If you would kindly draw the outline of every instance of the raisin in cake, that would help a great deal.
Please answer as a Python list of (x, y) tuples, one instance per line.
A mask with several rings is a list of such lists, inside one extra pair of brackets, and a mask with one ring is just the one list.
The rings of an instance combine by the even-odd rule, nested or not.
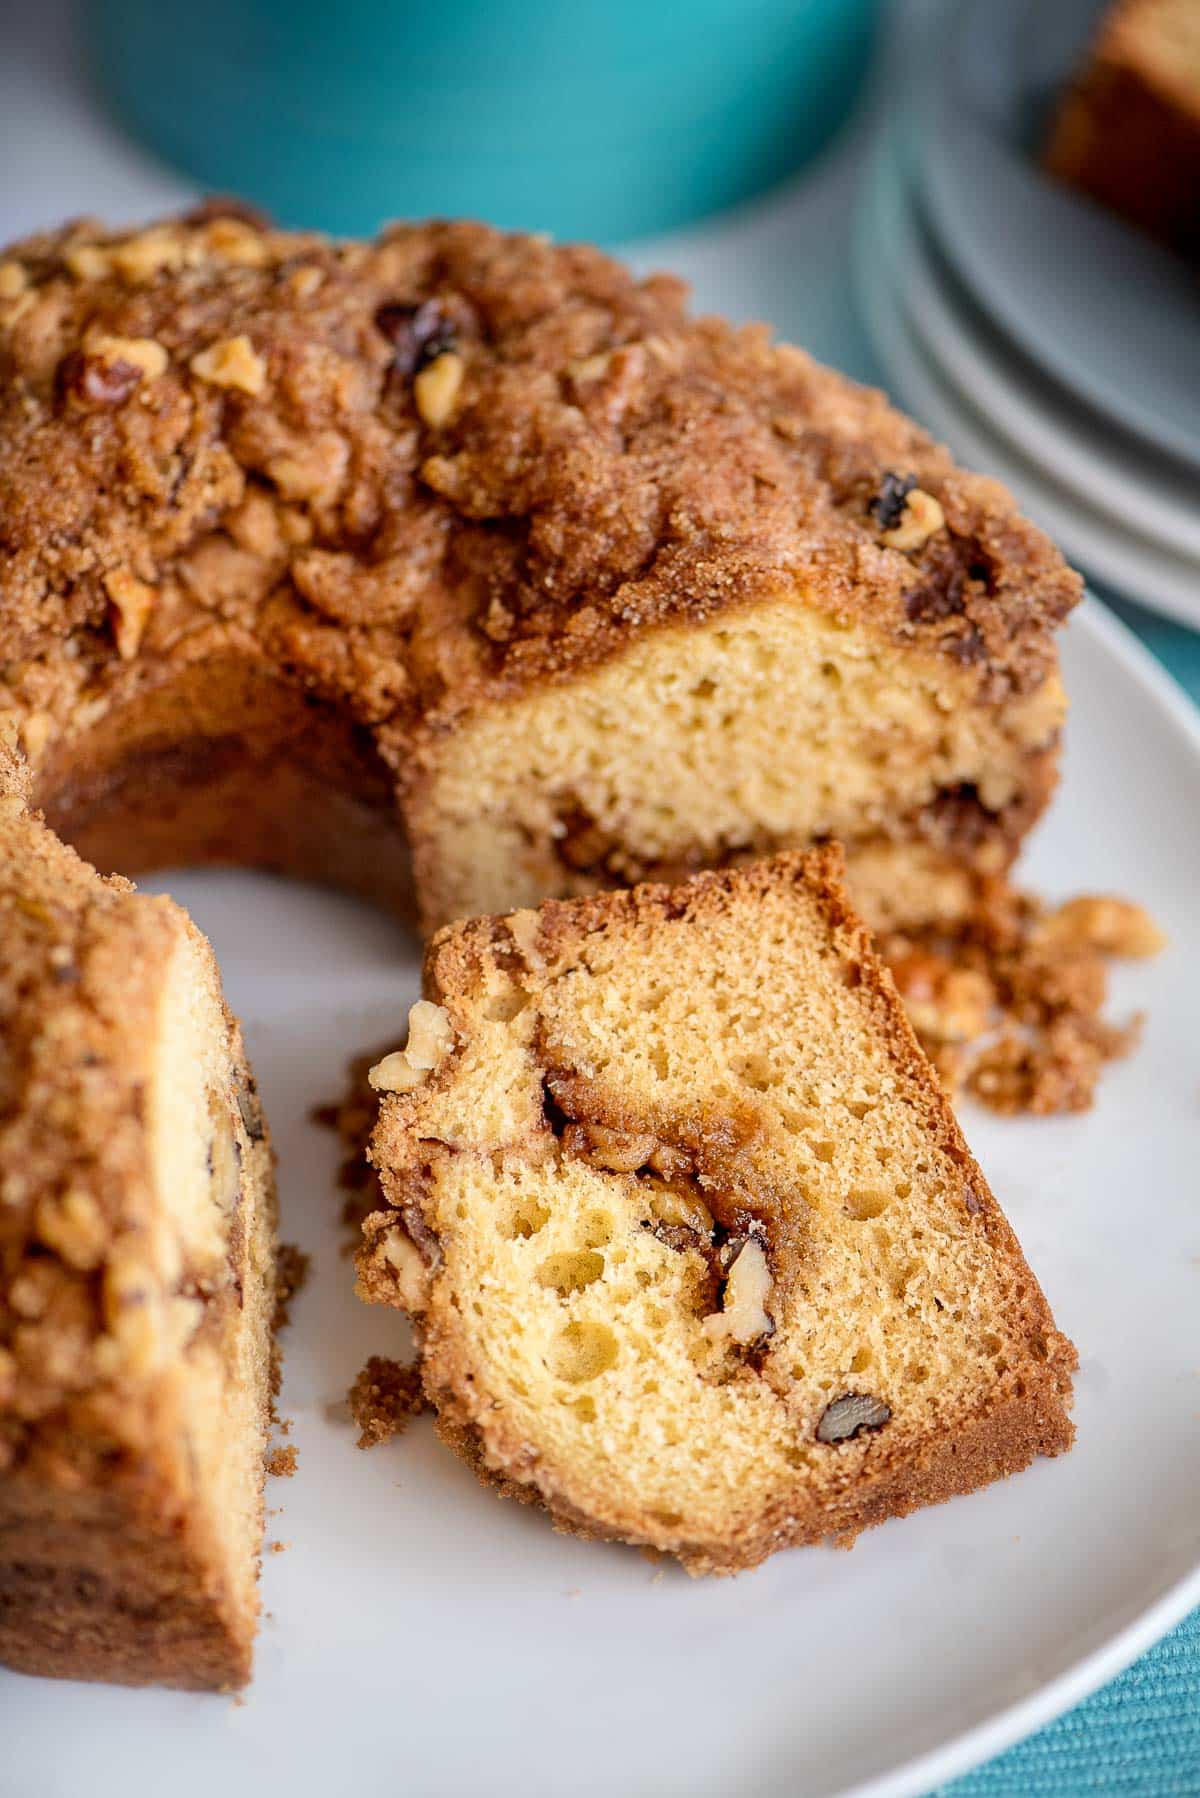
[(688, 316), (680, 283), (663, 275), (640, 281), (602, 253), (459, 223), (396, 227), (374, 243), (333, 244), (210, 210), (129, 235), (82, 223), (14, 245), (0, 261), (0, 651), (38, 802), (54, 826), (105, 870), (201, 860), (251, 862), (329, 878), (405, 904), (410, 850), (422, 924), (740, 859), (836, 834), (847, 844), (852, 889), (877, 923), (961, 914), (979, 877), (1006, 867), (1053, 789), (1063, 708), (1054, 637), (1080, 585), (998, 485), (967, 473), (884, 401), (755, 328)]
[(365, 1297), (410, 1311), (418, 1332), (423, 1382), (445, 1438), (505, 1492), (545, 1502), (561, 1527), (669, 1550), (695, 1572), (738, 1570), (787, 1545), (840, 1536), (1001, 1477), (1071, 1444), (1067, 1407), (1074, 1356), (969, 1150), (842, 885), (841, 854), (833, 847), (668, 887), (652, 886), (457, 924), (433, 939), (406, 1047), (384, 1058), (372, 1075), (384, 1098), (372, 1149), (388, 1205), (365, 1223), (359, 1282)]
[(1194, 261), (1200, 260), (1200, 7), (1195, 0), (1120, 0), (1106, 8), (1084, 63), (1054, 117), (1044, 159), (1048, 170)]
[(248, 1677), (256, 1619), (265, 1447), (271, 1396), (274, 1202), (270, 1152), (237, 1026), (225, 1008), (210, 948), (176, 905), (99, 877), (22, 805), (10, 753), (0, 741), (0, 773), (11, 777), (0, 806), (0, 1661), (29, 1673), (194, 1687), (238, 1685)]

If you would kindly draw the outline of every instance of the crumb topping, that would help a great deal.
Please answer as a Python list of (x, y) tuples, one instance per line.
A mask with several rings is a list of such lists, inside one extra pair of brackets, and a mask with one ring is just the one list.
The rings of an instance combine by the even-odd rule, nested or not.
[(405, 1365), (384, 1357), (372, 1356), (355, 1379), (348, 1396), (351, 1414), (360, 1434), (357, 1445), (360, 1449), (374, 1447), (404, 1432), (410, 1422), (428, 1408), (421, 1381), (419, 1364)]
[(1051, 631), (1078, 598), (1078, 581), (996, 484), (969, 475), (882, 399), (752, 328), (688, 317), (682, 284), (663, 274), (640, 281), (599, 251), (457, 223), (396, 227), (369, 244), (270, 230), (232, 206), (118, 236), (87, 220), (12, 246), (0, 267), (0, 656), (39, 664), (42, 698), (87, 705), (120, 659), (189, 652), (206, 628), (246, 628), (282, 663), (377, 725), (409, 730), (415, 717), (443, 718), (475, 694), (555, 677), (608, 655), (635, 631), (680, 617), (704, 618), (791, 581), (809, 603), (904, 641), (921, 641), (978, 670), (981, 697), (1032, 688), (1052, 664)]

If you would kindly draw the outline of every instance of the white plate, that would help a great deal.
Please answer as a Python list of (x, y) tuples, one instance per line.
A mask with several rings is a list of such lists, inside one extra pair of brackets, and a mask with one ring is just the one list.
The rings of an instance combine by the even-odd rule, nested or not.
[(1200, 565), (1133, 534), (1109, 516), (1095, 510), (1029, 460), (996, 431), (989, 420), (945, 378), (916, 339), (896, 301), (898, 272), (879, 259), (880, 243), (866, 207), (859, 213), (856, 252), (856, 291), (872, 345), (898, 402), (914, 414), (933, 434), (947, 442), (964, 463), (1004, 481), (1026, 511), (1054, 537), (1066, 554), (1098, 583), (1195, 628), (1200, 628)]
[(945, 277), (923, 235), (904, 176), (904, 157), (888, 149), (876, 159), (870, 183), (871, 213), (880, 258), (898, 292), (908, 324), (930, 359), (1010, 444), (1084, 502), (1111, 517), (1128, 530), (1184, 558), (1200, 559), (1200, 489), (1196, 476), (1124, 438), (1061, 395), (1053, 385), (1030, 373), (1025, 362)]
[(1112, 423), (1175, 455), (1194, 472), (1200, 467), (1200, 302), (1194, 271), (1120, 218), (1043, 173), (1037, 161), (1052, 109), (1083, 54), (1108, 0), (967, 0), (945, 0), (935, 16), (919, 99), (921, 129), (920, 188), (939, 242), (980, 305), (1045, 371)]
[(1074, 701), (1064, 790), (1031, 855), (1031, 874), (1049, 894), (1116, 886), (1147, 901), (1174, 939), (1165, 957), (1121, 976), (1116, 1004), (1149, 1008), (1147, 1039), (1137, 1056), (1109, 1073), (1091, 1116), (1038, 1122), (967, 1115), (967, 1129), (1081, 1358), (1075, 1451), (983, 1492), (868, 1533), (852, 1551), (795, 1550), (734, 1581), (696, 1582), (627, 1550), (557, 1537), (542, 1515), (489, 1494), (420, 1420), (399, 1443), (358, 1454), (349, 1425), (330, 1415), (368, 1351), (405, 1353), (401, 1322), (356, 1302), (339, 1248), (332, 1139), (306, 1122), (307, 1107), (336, 1090), (349, 1052), (398, 1033), (417, 984), (417, 951), (393, 925), (354, 903), (256, 876), (191, 875), (167, 881), (212, 935), (246, 1029), (279, 1147), (285, 1232), (315, 1254), (314, 1279), (295, 1307), (283, 1399), (300, 1453), (298, 1476), (272, 1485), (270, 1535), (291, 1545), (266, 1559), (257, 1677), (244, 1702), (0, 1677), (0, 1790), (17, 1798), (123, 1798), (155, 1788), (180, 1798), (287, 1791), (297, 1798), (454, 1794), (688, 1794), (688, 1798), (916, 1794), (1004, 1747), (1107, 1679), (1200, 1599), (1200, 1253), (1198, 1068), (1200, 723), (1143, 649), (1094, 605), (1067, 630), (1066, 673)]

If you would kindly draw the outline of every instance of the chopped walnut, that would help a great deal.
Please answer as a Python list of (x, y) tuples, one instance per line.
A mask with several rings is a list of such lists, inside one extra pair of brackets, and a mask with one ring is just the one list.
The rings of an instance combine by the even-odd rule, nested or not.
[(252, 396), (262, 394), (266, 383), (266, 366), (247, 335), (239, 334), (216, 342), (190, 359), (189, 366), (197, 377), (213, 385), (240, 390)]
[(100, 411), (119, 407), (130, 399), (142, 379), (143, 371), (137, 364), (120, 358), (86, 353), (79, 350), (68, 353), (59, 364), (56, 373), (56, 389), (70, 409), (86, 411)]
[(185, 260), (185, 240), (178, 231), (165, 227), (155, 227), (106, 250), (107, 258), (119, 274), (132, 285), (140, 285), (150, 281), (163, 270), (181, 268)]
[(975, 910), (953, 927), (881, 937), (879, 946), (925, 1048), (949, 1091), (962, 1086), (997, 1111), (1042, 1114), (1088, 1109), (1104, 1065), (1132, 1049), (1138, 1025), (1111, 1025), (1103, 1016), (1107, 987), (1106, 957), (1117, 954), (1153, 954), (1164, 940), (1141, 906), (1114, 898), (1079, 898), (1048, 915), (1040, 901), (998, 877), (982, 884)]
[(398, 1224), (387, 1231), (382, 1241), (382, 1257), (395, 1272), (397, 1293), (405, 1310), (411, 1313), (424, 1311), (428, 1302), (430, 1279), (429, 1269), (416, 1244), (404, 1227)]
[(907, 492), (899, 521), (894, 527), (882, 533), (880, 541), (887, 546), (903, 552), (910, 552), (921, 548), (931, 537), (944, 528), (945, 518), (942, 506), (936, 497), (915, 486)]
[(93, 244), (78, 244), (67, 247), (62, 253), (62, 261), (69, 273), (80, 282), (89, 282), (105, 279), (111, 272), (113, 266), (109, 252), (100, 246)]
[(309, 298), (324, 284), (324, 271), (312, 264), (305, 264), (293, 270), (288, 279), (288, 285), (292, 293), (301, 300)]
[(222, 214), (203, 225), (199, 234), (199, 246), (215, 259), (234, 265), (256, 267), (265, 265), (270, 259), (269, 245), (262, 232), (243, 220)]
[(726, 1338), (742, 1346), (749, 1346), (774, 1332), (774, 1324), (766, 1308), (772, 1289), (772, 1280), (765, 1250), (756, 1237), (749, 1237), (739, 1250), (727, 1273), (722, 1312), (705, 1317), (702, 1326), (705, 1334), (715, 1339)]
[(540, 919), (535, 909), (522, 909), (509, 914), (505, 920), (513, 940), (528, 965), (536, 971), (545, 965), (538, 946), (540, 930)]
[(370, 1085), (378, 1092), (407, 1092), (419, 1086), (431, 1071), (439, 1065), (454, 1044), (455, 1034), (448, 1014), (443, 1007), (423, 999), (413, 1005), (409, 1014), (409, 1033), (406, 1047), (386, 1056), (369, 1070)]
[(938, 1044), (959, 1044), (974, 1040), (987, 1029), (996, 997), (991, 982), (981, 970), (955, 966), (941, 956), (917, 950), (891, 961), (891, 970), (915, 1031)]
[(600, 352), (572, 363), (567, 372), (575, 384), (585, 384), (602, 378), (608, 371), (611, 359), (611, 352)]
[(1140, 959), (1154, 956), (1166, 946), (1167, 939), (1144, 908), (1136, 903), (1112, 896), (1081, 896), (1068, 901), (1039, 923), (1033, 932), (1033, 941), (1040, 946), (1092, 948), (1114, 956)]
[(14, 260), (0, 262), (0, 300), (13, 300), (28, 287), (28, 276), (23, 264)]
[(417, 373), (413, 384), (414, 398), (418, 414), (427, 426), (436, 429), (446, 424), (454, 411), (465, 373), (465, 365), (461, 357), (453, 351), (444, 351)]
[(349, 450), (345, 439), (332, 431), (321, 431), (308, 442), (298, 442), (294, 449), (272, 457), (266, 464), (266, 473), (285, 500), (329, 501), (335, 496), (343, 484), (349, 459)]
[(22, 719), (20, 727), (20, 739), (26, 755), (31, 762), (39, 761), (55, 731), (55, 725), (53, 717), (45, 711), (34, 711), (29, 713)]
[(164, 373), (170, 363), (167, 351), (157, 340), (148, 338), (128, 338), (100, 332), (96, 333), (89, 332), (83, 342), (87, 353), (110, 365), (123, 363), (138, 369), (147, 380), (154, 380)]
[(614, 1172), (632, 1172), (645, 1165), (657, 1144), (653, 1134), (624, 1132), (595, 1124), (570, 1123), (563, 1134), (564, 1147), (586, 1159), (595, 1166)]
[(123, 660), (132, 660), (137, 655), (149, 616), (157, 597), (156, 590), (126, 570), (115, 570), (104, 576), (105, 589), (114, 609), (114, 635), (118, 651)]
[(71, 1266), (82, 1271), (89, 1271), (99, 1265), (108, 1240), (108, 1228), (98, 1206), (90, 1194), (80, 1189), (70, 1189), (60, 1197), (45, 1196), (39, 1202), (36, 1214), (36, 1226), (39, 1239), (56, 1252)]
[(714, 1221), (708, 1208), (697, 1194), (689, 1189), (655, 1182), (650, 1187), (649, 1196), (650, 1208), (657, 1222), (690, 1231), (703, 1238), (711, 1239), (714, 1228)]

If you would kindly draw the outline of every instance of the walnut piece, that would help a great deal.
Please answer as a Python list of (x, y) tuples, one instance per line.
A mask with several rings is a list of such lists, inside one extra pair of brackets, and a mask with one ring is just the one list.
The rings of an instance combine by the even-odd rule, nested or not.
[(84, 341), (84, 347), (87, 353), (110, 365), (123, 363), (138, 369), (147, 380), (154, 380), (164, 373), (169, 363), (168, 353), (162, 344), (151, 338), (128, 338), (100, 332), (89, 332)]
[(652, 1184), (650, 1191), (650, 1206), (655, 1218), (659, 1223), (688, 1230), (703, 1238), (711, 1239), (715, 1227), (711, 1213), (700, 1197), (689, 1189), (664, 1184)]
[(993, 984), (981, 970), (955, 966), (938, 956), (917, 949), (889, 964), (912, 1025), (922, 1038), (938, 1044), (959, 1044), (973, 1042), (988, 1029), (996, 999)]
[(851, 1440), (864, 1431), (875, 1431), (881, 1428), (891, 1419), (891, 1408), (883, 1401), (869, 1394), (846, 1393), (829, 1404), (823, 1412), (816, 1429), (817, 1441), (830, 1444)]
[(28, 284), (27, 272), (22, 264), (15, 260), (0, 261), (0, 300), (14, 299), (25, 290)]
[(419, 371), (414, 380), (413, 389), (417, 412), (424, 423), (431, 428), (439, 428), (447, 423), (453, 412), (464, 379), (465, 365), (460, 355), (452, 351), (444, 351)]
[(1159, 953), (1166, 945), (1167, 939), (1144, 908), (1133, 902), (1110, 896), (1079, 896), (1067, 902), (1037, 925), (1033, 940), (1039, 946), (1094, 949), (1118, 957), (1147, 958)]
[(770, 1270), (763, 1244), (754, 1237), (749, 1237), (738, 1252), (729, 1269), (725, 1285), (722, 1312), (705, 1317), (702, 1326), (704, 1332), (713, 1339), (727, 1338), (741, 1346), (748, 1346), (773, 1332), (775, 1324), (765, 1308), (773, 1287)]
[(945, 516), (940, 502), (932, 495), (915, 486), (906, 494), (904, 506), (898, 522), (893, 528), (882, 533), (880, 541), (887, 546), (905, 552), (910, 552), (920, 548), (945, 525)]
[(405, 1047), (386, 1056), (369, 1070), (368, 1078), (372, 1087), (379, 1092), (407, 1092), (419, 1086), (431, 1071), (439, 1065), (454, 1044), (455, 1034), (447, 1011), (442, 1007), (422, 998), (410, 1008), (408, 1040)]
[(199, 235), (199, 243), (203, 250), (214, 259), (235, 265), (253, 267), (266, 265), (270, 258), (268, 243), (261, 232), (245, 221), (234, 217), (222, 215), (203, 225)]
[(632, 1172), (645, 1165), (656, 1146), (656, 1138), (651, 1134), (625, 1132), (599, 1125), (572, 1123), (564, 1132), (563, 1141), (569, 1151), (580, 1155), (596, 1166), (614, 1172)]
[(50, 713), (43, 711), (34, 711), (27, 714), (22, 720), (20, 726), (20, 739), (26, 755), (31, 762), (39, 761), (55, 731), (54, 719)]
[(143, 582), (126, 570), (115, 570), (104, 576), (104, 586), (115, 611), (114, 634), (119, 654), (125, 660), (133, 659), (137, 654), (149, 615), (157, 596), (154, 588)]
[(73, 277), (81, 282), (97, 281), (106, 278), (111, 273), (112, 263), (108, 251), (98, 245), (82, 243), (65, 248), (62, 253), (63, 264)]
[(139, 285), (149, 282), (162, 270), (182, 268), (185, 258), (185, 240), (178, 231), (165, 226), (155, 227), (110, 248), (106, 253), (116, 271), (130, 284)]
[(190, 358), (189, 367), (197, 377), (213, 385), (240, 390), (252, 396), (262, 394), (266, 381), (266, 366), (247, 335), (239, 334), (229, 338), (218, 340)]
[(383, 1258), (396, 1273), (396, 1291), (405, 1310), (411, 1313), (423, 1311), (427, 1306), (430, 1280), (429, 1272), (424, 1259), (412, 1238), (400, 1224), (387, 1231), (382, 1243)]
[(114, 636), (121, 659), (130, 660), (136, 657), (149, 616), (157, 596), (155, 589), (140, 580), (127, 570), (114, 570), (104, 577), (105, 588), (114, 609)]

